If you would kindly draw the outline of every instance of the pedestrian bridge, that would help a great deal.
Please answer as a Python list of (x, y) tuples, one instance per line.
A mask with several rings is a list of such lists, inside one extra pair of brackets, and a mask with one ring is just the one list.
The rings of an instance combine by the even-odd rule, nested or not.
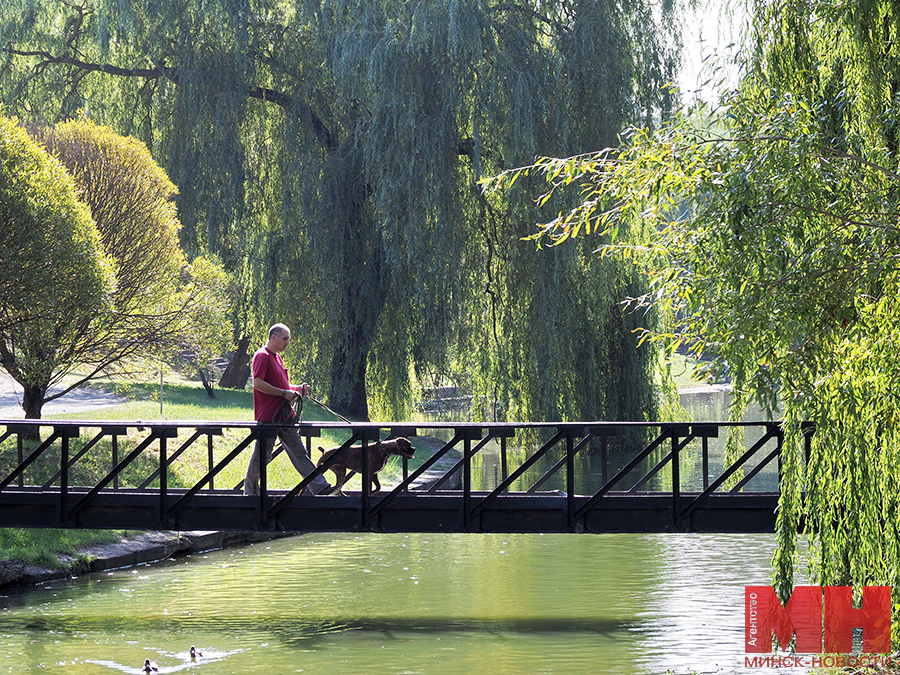
[[(307, 496), (303, 491), (315, 476), (328, 470), (329, 462), (301, 480), (277, 449), (269, 466), (261, 466), (260, 495), (242, 496), (242, 479), (255, 441), (276, 434), (273, 426), (207, 421), (123, 422), (0, 420), (0, 527), (199, 530), (441, 532), (772, 532), (775, 525), (782, 432), (780, 423), (421, 423), (383, 423), (308, 422), (297, 425), (316, 461), (319, 447), (370, 445), (381, 439), (406, 435), (417, 447), (415, 459), (400, 459), (380, 475), (383, 489), (372, 495), (366, 485), (344, 488), (345, 495)], [(725, 438), (736, 433), (738, 451), (724, 452)], [(807, 458), (812, 432), (807, 433)]]

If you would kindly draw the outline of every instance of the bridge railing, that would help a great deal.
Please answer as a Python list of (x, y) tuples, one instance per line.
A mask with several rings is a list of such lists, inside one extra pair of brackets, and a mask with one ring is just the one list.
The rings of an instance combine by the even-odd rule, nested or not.
[[(284, 471), (277, 477), (261, 463), (259, 496), (242, 497), (242, 479), (255, 442), (276, 436), (277, 428), (252, 423), (199, 421), (123, 422), (0, 420), (0, 526), (198, 529), (295, 529), (368, 529), (417, 529), (393, 522), (415, 523), (421, 515), (422, 528), (469, 531), (516, 530), (516, 518), (524, 530), (547, 530), (545, 512), (552, 511), (561, 531), (633, 531), (649, 512), (669, 529), (690, 529), (709, 518), (710, 508), (741, 509), (734, 497), (766, 496), (768, 505), (777, 492), (782, 433), (780, 423), (460, 423), (355, 423), (309, 422), (298, 426), (309, 448), (334, 443), (342, 449), (307, 477)], [(401, 457), (395, 481), (374, 495), (365, 480), (342, 496), (308, 498), (304, 489), (353, 445), (369, 446), (379, 440), (405, 435), (420, 447), (413, 462)], [(729, 430), (745, 433), (748, 439), (740, 455), (725, 463), (721, 442)], [(432, 450), (423, 453), (421, 439), (427, 434)]]

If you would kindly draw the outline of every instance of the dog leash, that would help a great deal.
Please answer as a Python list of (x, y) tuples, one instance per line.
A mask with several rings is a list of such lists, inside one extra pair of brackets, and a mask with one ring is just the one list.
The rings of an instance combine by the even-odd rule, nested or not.
[(353, 424), (350, 420), (336, 412), (321, 401), (308, 395), (309, 399), (321, 407), (328, 412), (334, 415), (349, 424)]

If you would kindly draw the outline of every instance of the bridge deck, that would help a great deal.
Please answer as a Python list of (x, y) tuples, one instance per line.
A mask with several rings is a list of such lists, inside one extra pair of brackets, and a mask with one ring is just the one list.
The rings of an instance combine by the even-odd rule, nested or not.
[[(102, 528), (128, 529), (322, 531), (444, 532), (580, 532), (593, 533), (691, 531), (696, 532), (773, 532), (778, 493), (713, 494), (705, 503), (679, 522), (671, 493), (638, 494), (611, 493), (576, 519), (570, 516), (567, 496), (556, 494), (506, 494), (467, 519), (462, 492), (450, 491), (440, 494), (401, 494), (381, 509), (382, 498), (371, 496), (369, 513), (363, 514), (361, 494), (322, 497), (298, 496), (272, 516), (262, 511), (259, 500), (229, 491), (211, 491), (195, 497), (173, 517), (161, 516), (158, 492), (121, 491), (101, 493), (72, 520), (62, 519), (59, 491), (5, 490), (0, 501), (0, 524), (7, 527)], [(164, 502), (169, 510), (187, 491), (173, 489)], [(265, 502), (269, 510), (285, 497), (283, 491), (274, 491)], [(679, 512), (700, 494), (682, 494), (678, 502)], [(69, 500), (77, 500), (88, 493), (87, 489), (69, 491)], [(583, 495), (572, 500), (576, 509), (585, 505), (590, 498)], [(476, 505), (489, 493), (473, 493), (471, 497)]]
[[(245, 466), (254, 442), (277, 433), (273, 428), (246, 423), (188, 423), (40, 422), (42, 442), (24, 441), (32, 422), (0, 420), (6, 431), (0, 435), (0, 526), (19, 527), (208, 530), (441, 532), (773, 532), (782, 434), (780, 423), (744, 424), (749, 438), (757, 435), (741, 457), (719, 470), (710, 469), (722, 459), (711, 458), (709, 441), (733, 424), (644, 424), (630, 423), (530, 424), (436, 424), (406, 425), (315, 423), (299, 427), (308, 442), (325, 431), (343, 433), (342, 450), (358, 443), (366, 447), (386, 435), (415, 437), (423, 428), (452, 432), (452, 438), (414, 469), (403, 459), (400, 481), (373, 495), (367, 489), (334, 496), (304, 496), (303, 491), (315, 476), (328, 470), (329, 462), (290, 488), (267, 485), (266, 467), (261, 467), (261, 495), (243, 497), (240, 487), (221, 489), (222, 472), (235, 462)], [(169, 486), (185, 452), (200, 453), (208, 472), (189, 489)], [(90, 486), (76, 486), (78, 465), (93, 454), (93, 462), (109, 462), (109, 471)], [(487, 461), (482, 456), (492, 442), (494, 481), (486, 487), (475, 480), (477, 468), (483, 476)], [(127, 486), (124, 472), (141, 457), (149, 474)], [(765, 471), (775, 476), (775, 485), (759, 489), (759, 476)], [(232, 434), (225, 447), (212, 447), (227, 428)], [(615, 437), (625, 439), (616, 450), (609, 443)], [(511, 448), (517, 434), (526, 440)]]

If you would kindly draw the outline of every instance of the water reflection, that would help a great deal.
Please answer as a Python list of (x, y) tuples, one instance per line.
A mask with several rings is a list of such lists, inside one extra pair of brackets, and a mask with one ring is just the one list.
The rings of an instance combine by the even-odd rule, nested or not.
[[(159, 672), (272, 673), (389, 673), (458, 674), (489, 671), (498, 675), (533, 673), (591, 673), (738, 672), (742, 664), (742, 586), (767, 582), (772, 545), (771, 535), (433, 535), (315, 534), (98, 575), (7, 594), (0, 615), (0, 672), (138, 673), (146, 657), (159, 664)], [(205, 655), (191, 662), (187, 649), (195, 643)]]

